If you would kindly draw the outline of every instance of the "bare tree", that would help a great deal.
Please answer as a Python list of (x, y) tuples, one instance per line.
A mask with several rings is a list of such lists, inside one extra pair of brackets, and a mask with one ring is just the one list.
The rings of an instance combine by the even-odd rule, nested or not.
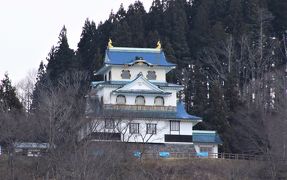
[(25, 109), (26, 112), (28, 112), (27, 114), (31, 113), (30, 112), (32, 102), (32, 98), (34, 89), (34, 86), (36, 82), (36, 77), (37, 73), (36, 70), (32, 70), (30, 71), (29, 71), (26, 77), (19, 82), (18, 83), (16, 87), (17, 89), (17, 95), (20, 101)]

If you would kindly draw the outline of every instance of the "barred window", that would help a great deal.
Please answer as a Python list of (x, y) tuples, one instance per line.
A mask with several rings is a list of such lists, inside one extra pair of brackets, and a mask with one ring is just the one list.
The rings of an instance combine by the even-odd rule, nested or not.
[(147, 79), (152, 80), (156, 80), (156, 72), (154, 71), (148, 71), (147, 74)]
[(170, 121), (170, 130), (173, 131), (180, 131), (180, 121)]
[(130, 123), (129, 128), (130, 134), (139, 134), (139, 123)]
[(156, 128), (157, 124), (148, 123), (146, 128), (148, 128), (146, 130), (148, 131), (145, 133), (150, 134), (156, 134), (157, 133), (157, 129)]
[(145, 105), (145, 98), (142, 96), (137, 96), (135, 100), (135, 104), (138, 105)]
[(119, 104), (126, 104), (126, 100), (125, 96), (121, 95), (118, 95), (116, 99), (116, 103)]
[(163, 106), (164, 104), (164, 98), (160, 96), (159, 96), (155, 98), (154, 103), (156, 106)]
[(122, 79), (130, 79), (131, 77), (130, 71), (128, 70), (122, 70), (122, 71), (121, 75)]

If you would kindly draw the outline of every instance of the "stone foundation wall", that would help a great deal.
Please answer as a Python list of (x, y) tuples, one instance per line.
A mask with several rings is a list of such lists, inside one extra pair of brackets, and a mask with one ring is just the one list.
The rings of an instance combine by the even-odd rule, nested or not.
[(141, 143), (143, 144), (130, 143), (126, 143), (131, 147), (127, 149), (129, 149), (132, 151), (140, 151), (146, 153), (150, 153), (167, 152), (173, 152), (190, 153), (194, 153), (196, 152), (193, 144), (147, 144)]

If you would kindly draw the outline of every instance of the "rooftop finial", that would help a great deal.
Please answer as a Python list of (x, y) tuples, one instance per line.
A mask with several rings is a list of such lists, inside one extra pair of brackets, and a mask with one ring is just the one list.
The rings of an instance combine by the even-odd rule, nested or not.
[(111, 38), (110, 40), (109, 38), (108, 47), (108, 48), (112, 48), (113, 47), (112, 42)]
[(158, 40), (156, 49), (161, 49), (161, 42), (159, 41)]

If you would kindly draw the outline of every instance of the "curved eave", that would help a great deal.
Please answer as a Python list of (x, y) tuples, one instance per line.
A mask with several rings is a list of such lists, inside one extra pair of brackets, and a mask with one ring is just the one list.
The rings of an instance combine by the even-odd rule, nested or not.
[(109, 64), (105, 64), (96, 72), (94, 72), (94, 75), (102, 75), (103, 74), (111, 68)]

